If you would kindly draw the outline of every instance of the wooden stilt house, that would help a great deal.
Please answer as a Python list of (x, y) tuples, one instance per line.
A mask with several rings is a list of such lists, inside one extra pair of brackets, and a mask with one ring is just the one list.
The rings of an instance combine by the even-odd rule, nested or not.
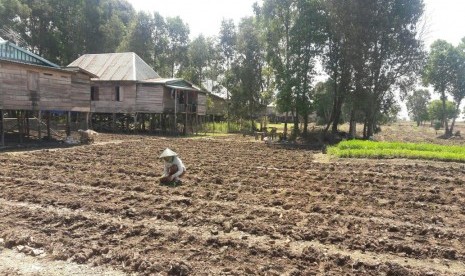
[(37, 55), (10, 42), (0, 39), (0, 125), (1, 145), (5, 145), (5, 132), (18, 133), (18, 139), (21, 143), (24, 136), (29, 135), (30, 123), (34, 122), (38, 138), (42, 137), (42, 128), (46, 126), (47, 136), (50, 137), (50, 118), (52, 112), (59, 112), (66, 115), (67, 120), (66, 129), (69, 136), (69, 128), (70, 112), (77, 112), (86, 114), (90, 113), (90, 80), (94, 75), (80, 68), (74, 67), (63, 68)]
[(166, 133), (188, 133), (194, 131), (199, 122), (199, 116), (206, 116), (206, 93), (183, 79), (163, 79), (135, 53), (111, 53), (107, 54), (93, 54), (83, 55), (68, 66), (79, 67), (98, 76), (92, 79), (91, 92), (91, 111), (94, 115), (94, 129), (102, 128), (146, 131)]

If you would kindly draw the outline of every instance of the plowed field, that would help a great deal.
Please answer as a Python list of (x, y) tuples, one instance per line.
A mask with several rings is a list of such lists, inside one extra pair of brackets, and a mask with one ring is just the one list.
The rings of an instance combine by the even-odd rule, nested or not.
[[(36, 257), (38, 261), (57, 260), (104, 267), (130, 274), (197, 275), (465, 275), (465, 166), (460, 164), (401, 160), (322, 160), (320, 152), (300, 148), (269, 146), (242, 136), (212, 139), (175, 139), (133, 136), (123, 137), (103, 135), (97, 144), (75, 147), (0, 154), (0, 245)], [(157, 181), (163, 167), (157, 157), (167, 146), (179, 153), (188, 170), (181, 187), (160, 186)]]

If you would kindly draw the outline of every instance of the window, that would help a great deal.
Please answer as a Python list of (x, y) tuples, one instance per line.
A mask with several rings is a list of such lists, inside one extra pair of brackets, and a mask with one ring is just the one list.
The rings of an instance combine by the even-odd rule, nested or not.
[(91, 101), (98, 101), (99, 99), (99, 87), (95, 86), (92, 86), (91, 89)]
[(122, 101), (122, 92), (119, 86), (116, 86), (115, 89), (115, 98), (114, 96), (115, 101)]

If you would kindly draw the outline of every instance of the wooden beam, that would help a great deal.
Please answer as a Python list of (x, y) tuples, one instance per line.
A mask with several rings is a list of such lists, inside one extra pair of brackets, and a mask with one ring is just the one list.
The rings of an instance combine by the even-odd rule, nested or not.
[(186, 91), (184, 92), (185, 94), (184, 104), (185, 118), (183, 131), (183, 135), (185, 136), (187, 135), (188, 119), (188, 101), (188, 96), (190, 94)]
[(89, 112), (85, 112), (85, 128), (88, 129), (89, 129)]
[(112, 117), (111, 128), (113, 133), (116, 132), (116, 113), (112, 113)]
[(25, 115), (24, 117), (26, 128), (26, 136), (29, 140), (30, 138), (30, 126), (29, 121), (30, 113), (29, 111), (25, 111)]
[(21, 144), (23, 144), (23, 133), (24, 133), (23, 129), (22, 112), (23, 111), (19, 110), (16, 112), (17, 116), (17, 122), (18, 126), (19, 142)]
[(0, 110), (0, 137), (1, 135), (0, 140), (2, 141), (0, 141), (2, 146), (5, 146), (5, 142), (4, 129), (4, 111), (2, 110)]
[(37, 126), (38, 128), (38, 139), (41, 140), (42, 138), (42, 134), (41, 131), (42, 133), (41, 129), (42, 131), (41, 124), (42, 116), (42, 112), (40, 109), (38, 112)]
[(175, 104), (174, 121), (174, 128), (171, 129), (174, 129), (176, 135), (178, 135), (177, 124), (177, 113), (178, 99), (178, 95), (177, 90), (173, 90), (175, 91)]
[(137, 113), (134, 113), (134, 133), (137, 133), (138, 131), (138, 122)]
[(71, 112), (69, 111), (67, 112), (66, 113), (66, 135), (67, 137), (70, 136), (71, 132), (71, 128), (70, 124), (71, 118)]
[(151, 116), (150, 131), (151, 134), (153, 134), (155, 130), (155, 114), (152, 113), (150, 116)]
[(46, 122), (47, 132), (47, 136), (48, 140), (51, 140), (52, 136), (51, 138), (51, 129), (50, 122), (51, 112), (49, 111), (47, 111)]
[(88, 128), (93, 129), (93, 120), (92, 122), (93, 114), (90, 112), (86, 114), (88, 115), (87, 119), (88, 125), (87, 123)]

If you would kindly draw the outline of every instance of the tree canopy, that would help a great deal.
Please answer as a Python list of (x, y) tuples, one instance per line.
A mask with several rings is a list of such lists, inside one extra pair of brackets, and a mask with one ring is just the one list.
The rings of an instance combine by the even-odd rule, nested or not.
[[(316, 113), (326, 125), (325, 131), (336, 133), (341, 122), (350, 122), (350, 131), (354, 136), (356, 123), (363, 123), (365, 139), (372, 136), (378, 125), (388, 118), (394, 117), (399, 109), (395, 94), (400, 90), (410, 89), (410, 96), (406, 97), (410, 115), (418, 123), (426, 119), (425, 105), (429, 99), (424, 91), (411, 88), (421, 73), (425, 84), (431, 85), (441, 98), (444, 111), (448, 97), (454, 101), (457, 111), (465, 96), (465, 39), (457, 48), (445, 41), (436, 41), (426, 57), (420, 37), (421, 31), (420, 23), (424, 10), (424, 0), (353, 0), (349, 1), (331, 0), (267, 0), (253, 6), (255, 14), (236, 24), (232, 19), (223, 19), (218, 35), (210, 37), (199, 35), (191, 39), (188, 24), (179, 17), (165, 17), (159, 13), (136, 12), (127, 0), (40, 0), (2, 0), (0, 4), (1, 35), (58, 64), (66, 65), (83, 54), (122, 51), (134, 51), (163, 77), (183, 77), (201, 87), (226, 96), (228, 103), (227, 119), (255, 119), (264, 113), (266, 105), (274, 102), (280, 112), (292, 115), (295, 132), (306, 134), (310, 115)], [(452, 132), (455, 119), (449, 129), (445, 116), (446, 132)], [(328, 81), (317, 85), (323, 75)]]

